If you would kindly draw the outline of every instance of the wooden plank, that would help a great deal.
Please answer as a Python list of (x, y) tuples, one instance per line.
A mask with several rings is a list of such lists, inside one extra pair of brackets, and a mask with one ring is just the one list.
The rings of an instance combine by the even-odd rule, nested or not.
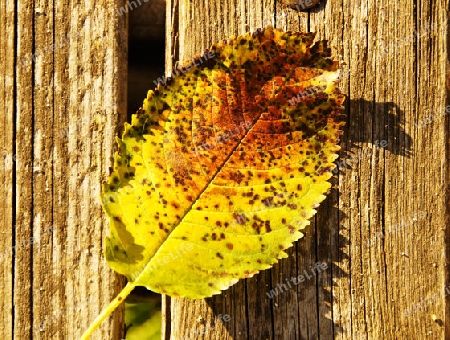
[[(12, 308), (13, 294), (12, 290), (10, 289), (13, 285), (13, 272), (12, 249), (14, 241), (13, 236), (15, 231), (12, 227), (15, 223), (15, 205), (13, 193), (15, 176), (16, 162), (14, 118), (14, 101), (15, 91), (14, 80), (15, 76), (14, 63), (14, 48), (15, 34), (0, 34), (0, 98), (2, 98), (0, 112), (0, 132), (2, 130), (0, 154), (0, 194), (3, 202), (0, 206), (0, 270), (2, 274), (0, 277), (0, 288), (3, 293), (0, 299), (0, 308), (3, 312), (0, 318), (0, 335), (4, 338), (8, 339), (12, 338), (13, 322)], [(15, 32), (14, 27), (14, 2), (0, 2), (0, 32)]]
[[(344, 149), (353, 153), (352, 169), (347, 169), (340, 180), (341, 194), (341, 208), (347, 217), (342, 220), (343, 236), (349, 240), (348, 259), (341, 266), (348, 275), (340, 280), (336, 294), (336, 314), (341, 315), (342, 339), (365, 336), (372, 338), (421, 338), (432, 335), (436, 339), (443, 338), (443, 327), (431, 319), (433, 314), (444, 320), (444, 235), (442, 228), (445, 224), (445, 199), (434, 195), (445, 182), (445, 171), (441, 173), (446, 159), (445, 146), (448, 133), (442, 124), (435, 125), (434, 137), (441, 142), (431, 145), (427, 129), (418, 129), (416, 124), (424, 119), (429, 108), (439, 112), (445, 107), (444, 95), (439, 98), (433, 97), (431, 88), (424, 83), (430, 82), (430, 71), (445, 70), (444, 44), (445, 34), (439, 30), (445, 27), (443, 4), (436, 3), (424, 11), (415, 11), (415, 1), (399, 3), (380, 2), (357, 5), (343, 2), (344, 14), (344, 45), (341, 53), (351, 73), (347, 80), (349, 99), (349, 125), (343, 143)], [(421, 301), (434, 294), (440, 295), (436, 302), (405, 316), (405, 312), (416, 302)], [(424, 32), (420, 23), (431, 22), (442, 28)], [(416, 44), (412, 38), (415, 29), (424, 34)], [(433, 78), (433, 83), (442, 86), (445, 76)], [(386, 148), (376, 147), (376, 140), (386, 140)], [(424, 9), (431, 5), (421, 1), (417, 6)], [(429, 162), (431, 152), (440, 160)], [(436, 44), (434, 48), (429, 44), (434, 40)], [(427, 50), (427, 58), (420, 57)], [(385, 45), (390, 46), (389, 50), (384, 50)]]
[[(33, 338), (58, 339), (77, 338), (122, 287), (124, 281), (108, 268), (102, 254), (102, 241), (107, 233), (108, 225), (100, 207), (99, 194), (102, 180), (109, 174), (118, 128), (126, 118), (126, 83), (127, 17), (118, 15), (114, 9), (124, 5), (124, 1), (101, 1), (94, 3), (7, 1), (1, 3), (0, 24), (3, 32), (14, 32), (0, 39), (0, 94), (3, 100), (1, 126), (4, 130), (0, 177), (4, 180), (1, 229), (2, 263), (3, 274), (1, 281), (3, 292), (0, 304), (5, 312), (0, 332), (3, 338), (29, 339)], [(119, 310), (95, 335), (94, 339), (121, 338), (123, 331), (123, 310)], [(17, 161), (11, 163), (12, 155)]]
[[(340, 61), (343, 70), (341, 88), (347, 96), (347, 127), (343, 138), (339, 173), (333, 180), (334, 188), (304, 236), (290, 252), (290, 257), (255, 277), (240, 282), (219, 296), (199, 301), (164, 297), (164, 339), (202, 338), (207, 339), (360, 339), (445, 338), (445, 326), (450, 324), (446, 315), (446, 228), (449, 224), (448, 192), (449, 120), (445, 110), (450, 98), (445, 78), (449, 73), (448, 0), (391, 2), (387, 1), (324, 1), (310, 13), (299, 13), (271, 1), (235, 1), (211, 2), (195, 0), (191, 1), (168, 1), (167, 9), (179, 8), (178, 12), (171, 11), (171, 21), (178, 25), (168, 25), (167, 38), (171, 43), (170, 56), (176, 55), (172, 47), (178, 46), (179, 60), (188, 60), (216, 41), (273, 23), (281, 29), (317, 31), (317, 39), (328, 39), (334, 55)], [(305, 271), (309, 274), (315, 263), (325, 263), (327, 268), (305, 282), (269, 300), (266, 293)], [(229, 322), (223, 322), (223, 314), (231, 316)]]
[[(32, 290), (31, 286), (32, 276), (32, 253), (29, 241), (32, 237), (33, 210), (32, 175), (33, 168), (32, 155), (32, 112), (33, 108), (32, 100), (18, 100), (18, 98), (32, 98), (32, 67), (21, 63), (27, 55), (33, 51), (33, 34), (32, 30), (33, 14), (33, 6), (26, 6), (21, 10), (14, 8), (17, 28), (16, 47), (16, 57), (20, 64), (19, 68), (15, 62), (16, 70), (15, 82), (17, 85), (15, 89), (16, 95), (13, 104), (15, 108), (14, 119), (16, 154), (16, 180), (14, 184), (15, 208), (13, 212), (15, 220), (15, 226), (4, 226), (13, 230), (13, 242), (15, 247), (12, 272), (14, 281), (12, 286), (13, 296), (13, 318), (12, 330), (13, 336), (20, 339), (31, 338), (33, 333), (32, 312)], [(18, 23), (27, 23), (22, 26)]]

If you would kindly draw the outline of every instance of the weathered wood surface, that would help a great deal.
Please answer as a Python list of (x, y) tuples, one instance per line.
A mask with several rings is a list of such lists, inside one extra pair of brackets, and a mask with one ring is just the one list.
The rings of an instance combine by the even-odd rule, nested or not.
[[(285, 30), (317, 31), (317, 39), (327, 39), (335, 57), (343, 68), (341, 88), (347, 96), (347, 127), (341, 143), (340, 170), (333, 180), (334, 188), (310, 226), (305, 230), (306, 234), (289, 253), (291, 258), (283, 260), (272, 269), (240, 282), (219, 296), (199, 301), (164, 297), (163, 330), (165, 339), (423, 339), (450, 339), (450, 329), (448, 297), (450, 292), (446, 258), (450, 220), (449, 201), (449, 114), (445, 113), (449, 100), (449, 88), (445, 78), (449, 73), (448, 0), (433, 1), (324, 1), (309, 13), (299, 13), (271, 0), (246, 1), (167, 0), (167, 70), (172, 69), (175, 60), (188, 60), (214, 42), (271, 24)], [(292, 278), (307, 272), (318, 262), (324, 262), (328, 269), (271, 299), (265, 294)], [(229, 315), (229, 321), (224, 321), (224, 315)]]
[[(102, 242), (108, 228), (99, 200), (100, 186), (112, 164), (113, 151), (118, 130), (126, 116), (126, 81), (127, 17), (118, 15), (115, 10), (124, 5), (124, 1), (73, 2), (69, 1), (17, 1), (1, 0), (0, 5), (0, 89), (2, 145), (0, 151), (0, 196), (0, 269), (0, 306), (1, 310), (0, 335), (1, 339), (77, 339), (95, 317), (112, 299), (124, 282), (107, 267), (102, 255)], [(123, 332), (123, 311), (119, 311), (95, 333), (94, 339), (120, 339)]]
[[(348, 124), (342, 141), (341, 170), (334, 180), (335, 187), (304, 236), (290, 252), (292, 256), (251, 279), (240, 282), (222, 295), (200, 301), (165, 298), (165, 338), (170, 339), (437, 339), (450, 338), (449, 315), (449, 287), (446, 255), (449, 242), (449, 116), (444, 109), (449, 103), (449, 81), (448, 0), (425, 1), (324, 1), (310, 13), (299, 13), (272, 1), (239, 1), (167, 0), (168, 70), (176, 59), (187, 60), (215, 41), (271, 24), (284, 29), (318, 31), (317, 38), (330, 40), (330, 46), (343, 68), (342, 89), (348, 96)], [(0, 210), (1, 315), (0, 334), (4, 339), (75, 339), (115, 295), (122, 282), (106, 265), (101, 256), (102, 241), (108, 229), (98, 201), (99, 186), (111, 165), (115, 137), (125, 118), (127, 22), (116, 10), (125, 5), (122, 0), (87, 3), (1, 0), (0, 5), (0, 83), (2, 144), (0, 154), (1, 205)], [(292, 277), (307, 272), (317, 262), (324, 262), (329, 268), (271, 299), (265, 294)], [(120, 310), (95, 333), (94, 339), (121, 339), (122, 317)]]

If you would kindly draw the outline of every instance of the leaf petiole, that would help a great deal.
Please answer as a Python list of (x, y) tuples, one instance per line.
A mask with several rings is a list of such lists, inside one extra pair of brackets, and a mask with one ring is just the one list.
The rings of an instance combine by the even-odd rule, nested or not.
[(136, 284), (135, 282), (128, 282), (121, 292), (117, 295), (115, 299), (101, 312), (81, 337), (81, 340), (88, 340), (92, 334), (100, 325), (120, 304), (124, 302), (125, 299), (132, 291), (135, 288)]

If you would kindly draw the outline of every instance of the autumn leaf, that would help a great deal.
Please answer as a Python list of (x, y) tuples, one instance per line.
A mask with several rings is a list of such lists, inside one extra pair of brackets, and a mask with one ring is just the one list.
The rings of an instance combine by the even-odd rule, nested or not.
[(284, 32), (270, 27), (217, 43), (183, 68), (167, 84), (149, 92), (141, 110), (133, 115), (131, 124), (126, 124), (122, 139), (118, 139), (119, 150), (115, 157), (113, 172), (103, 187), (101, 196), (104, 210), (110, 218), (110, 236), (106, 240), (105, 256), (111, 268), (128, 278), (129, 283), (86, 333), (85, 338), (116, 308), (135, 286), (144, 286), (156, 292), (176, 297), (203, 298), (217, 294), (243, 278), (247, 278), (271, 266), (287, 254), (283, 251), (304, 235), (300, 231), (305, 227), (330, 188), (329, 183), (343, 124), (343, 96), (337, 88), (338, 64), (332, 60), (326, 41), (313, 42), (315, 33)]

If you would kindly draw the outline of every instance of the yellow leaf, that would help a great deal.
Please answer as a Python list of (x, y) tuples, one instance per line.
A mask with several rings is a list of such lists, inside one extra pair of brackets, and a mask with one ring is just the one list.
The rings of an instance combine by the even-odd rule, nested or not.
[(314, 33), (282, 32), (269, 27), (254, 34), (249, 33), (214, 45), (164, 86), (149, 92), (142, 109), (133, 115), (131, 125), (127, 124), (116, 155), (114, 169), (102, 191), (103, 206), (111, 221), (110, 236), (106, 241), (105, 257), (112, 269), (128, 277), (129, 283), (126, 288), (97, 321), (96, 325), (120, 303), (134, 286), (144, 286), (158, 293), (191, 298), (203, 298), (216, 294), (242, 279), (268, 268), (287, 255), (284, 251), (302, 236), (301, 232), (330, 188), (329, 183), (343, 124), (343, 96), (337, 88), (338, 64), (332, 61), (325, 41), (313, 43)]

